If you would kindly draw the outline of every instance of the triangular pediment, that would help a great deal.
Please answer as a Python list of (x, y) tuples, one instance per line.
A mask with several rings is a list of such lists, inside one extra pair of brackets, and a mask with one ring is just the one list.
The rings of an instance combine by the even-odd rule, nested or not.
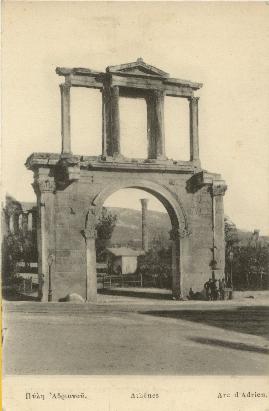
[(159, 69), (144, 62), (143, 59), (139, 58), (136, 62), (129, 63), (113, 66), (108, 66), (106, 70), (107, 72), (114, 73), (118, 73), (134, 75), (152, 76), (165, 77), (169, 77), (169, 74)]

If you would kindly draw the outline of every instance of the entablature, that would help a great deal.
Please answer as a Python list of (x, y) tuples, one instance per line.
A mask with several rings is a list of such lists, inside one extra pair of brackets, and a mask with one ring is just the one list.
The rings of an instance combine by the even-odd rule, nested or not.
[(108, 66), (105, 73), (85, 68), (75, 68), (57, 67), (55, 72), (59, 75), (65, 77), (65, 81), (68, 85), (76, 87), (84, 87), (102, 89), (107, 85), (112, 87), (115, 86), (130, 88), (135, 88), (147, 90), (156, 89), (162, 90), (166, 95), (171, 96), (188, 97), (192, 95), (194, 90), (198, 90), (202, 87), (202, 83), (192, 82), (193, 81), (170, 78), (169, 74), (144, 62), (141, 58), (135, 62), (114, 66)]
[(192, 174), (199, 170), (196, 165), (188, 161), (180, 161), (166, 160), (160, 161), (156, 160), (134, 159), (133, 160), (121, 158), (121, 160), (107, 159), (103, 160), (101, 156), (90, 156), (70, 155), (70, 156), (53, 153), (32, 153), (27, 159), (25, 164), (28, 169), (33, 171), (39, 168), (46, 167), (52, 168), (60, 165), (73, 171), (75, 166), (80, 169), (101, 170), (106, 170), (110, 171), (123, 170), (141, 172), (161, 172), (184, 173)]

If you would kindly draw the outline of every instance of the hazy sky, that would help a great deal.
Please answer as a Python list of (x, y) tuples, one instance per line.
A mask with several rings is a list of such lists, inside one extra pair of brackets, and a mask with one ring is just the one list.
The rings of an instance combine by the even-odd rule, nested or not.
[[(221, 173), (229, 188), (225, 196), (225, 212), (241, 228), (249, 229), (260, 228), (263, 234), (269, 234), (269, 183), (269, 137), (269, 6), (264, 3), (228, 3), (128, 2), (124, 3), (86, 2), (5, 2), (3, 6), (3, 79), (2, 89), (3, 139), (3, 188), (19, 200), (32, 201), (35, 197), (31, 186), (33, 173), (25, 169), (24, 162), (32, 152), (59, 152), (61, 143), (60, 132), (60, 94), (58, 84), (63, 80), (55, 74), (55, 66), (86, 67), (102, 71), (106, 66), (135, 61), (139, 57), (169, 73), (173, 77), (202, 82), (204, 86), (199, 93), (200, 153), (203, 169)], [(101, 127), (100, 120), (101, 100), (99, 91), (72, 89), (72, 149), (75, 154), (99, 154), (101, 146)], [(123, 149), (127, 155), (130, 147), (124, 138), (125, 134), (136, 137), (130, 150), (137, 155), (145, 150), (145, 113), (143, 100), (121, 101)], [(186, 136), (186, 106), (176, 105), (167, 98), (165, 109), (165, 114), (168, 156), (185, 159), (188, 147)], [(139, 207), (138, 199), (142, 194), (128, 191), (110, 199), (109, 205)], [(151, 200), (151, 207), (157, 209), (157, 205)]]

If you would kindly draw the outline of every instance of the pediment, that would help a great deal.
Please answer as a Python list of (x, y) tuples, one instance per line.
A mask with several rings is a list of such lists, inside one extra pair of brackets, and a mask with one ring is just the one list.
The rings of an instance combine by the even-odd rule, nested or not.
[(169, 77), (169, 74), (159, 69), (144, 62), (143, 59), (139, 58), (136, 62), (129, 63), (113, 66), (108, 66), (106, 69), (107, 72), (114, 73), (118, 73), (134, 75), (141, 76), (141, 75), (146, 76), (150, 76), (165, 77), (165, 78)]

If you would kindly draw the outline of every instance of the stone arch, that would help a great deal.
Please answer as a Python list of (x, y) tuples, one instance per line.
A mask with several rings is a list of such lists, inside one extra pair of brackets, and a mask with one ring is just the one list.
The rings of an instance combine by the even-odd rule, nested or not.
[(178, 231), (180, 237), (185, 237), (189, 232), (187, 217), (183, 207), (181, 203), (177, 197), (165, 187), (159, 184), (149, 180), (141, 180), (131, 179), (124, 182), (120, 181), (106, 187), (100, 191), (92, 201), (92, 205), (96, 207), (96, 211), (98, 215), (104, 203), (107, 198), (111, 195), (119, 190), (123, 189), (132, 188), (140, 189), (150, 193), (158, 199), (165, 207), (170, 218), (173, 231)]
[[(100, 191), (93, 200), (91, 206), (91, 213), (93, 213), (95, 217), (88, 228), (93, 229), (92, 225), (95, 223), (106, 199), (111, 195), (121, 189), (134, 188), (143, 190), (155, 196), (165, 207), (170, 218), (172, 227), (171, 233), (172, 251), (172, 294), (174, 299), (180, 299), (182, 296), (182, 242), (183, 238), (189, 234), (188, 225), (186, 214), (178, 198), (164, 186), (149, 180), (129, 178), (124, 181), (114, 182)], [(95, 265), (93, 254), (94, 254), (92, 247), (94, 247), (93, 242), (91, 242), (91, 251), (87, 254), (91, 256), (87, 263), (87, 270), (89, 270), (87, 278), (89, 278), (88, 282), (96, 286), (96, 269), (93, 273), (93, 268)], [(87, 220), (85, 226), (89, 225), (89, 220), (90, 210), (87, 216)]]
[[(139, 188), (152, 194), (161, 201), (168, 213), (172, 224), (171, 238), (173, 249), (173, 290), (175, 297), (180, 296), (192, 287), (202, 287), (211, 274), (210, 261), (215, 261), (220, 272), (224, 270), (225, 256), (223, 218), (223, 196), (226, 186), (220, 175), (215, 173), (210, 173), (201, 168), (199, 153), (198, 118), (198, 98), (194, 95), (196, 90), (201, 89), (202, 84), (170, 78), (168, 73), (145, 63), (139, 58), (136, 62), (107, 67), (105, 72), (98, 72), (85, 68), (74, 68), (58, 67), (55, 71), (66, 79), (60, 86), (61, 97), (62, 153), (34, 153), (26, 160), (26, 166), (34, 172), (34, 180), (33, 187), (37, 196), (37, 213), (33, 214), (34, 226), (37, 231), (39, 258), (38, 262), (40, 293), (41, 300), (48, 301), (49, 273), (47, 258), (54, 250), (56, 257), (54, 278), (55, 292), (52, 298), (62, 297), (60, 290), (67, 290), (67, 284), (74, 292), (86, 294), (86, 301), (94, 301), (96, 297), (95, 240), (96, 230), (96, 219), (106, 198), (114, 192), (126, 188)], [(71, 152), (70, 103), (70, 87), (84, 87), (98, 89), (102, 92), (102, 156), (87, 156)], [(121, 153), (120, 120), (119, 102), (121, 97), (138, 98), (146, 98), (147, 112), (147, 136), (148, 150), (146, 158), (125, 158)], [(189, 162), (178, 159), (171, 160), (166, 157), (165, 150), (164, 115), (164, 103), (165, 95), (187, 99), (189, 104), (190, 154)], [(21, 212), (21, 208), (16, 206), (9, 226), (15, 233), (18, 229), (17, 212)], [(182, 206), (181, 200), (186, 208), (186, 214)], [(210, 190), (200, 190), (210, 186)]]

